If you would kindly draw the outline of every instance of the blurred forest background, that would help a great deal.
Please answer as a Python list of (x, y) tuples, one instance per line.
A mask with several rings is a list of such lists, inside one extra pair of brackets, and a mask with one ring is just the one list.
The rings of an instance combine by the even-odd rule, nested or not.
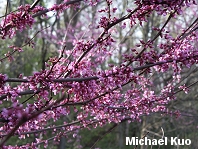
[[(126, 122), (122, 122), (118, 125), (110, 124), (102, 128), (92, 128), (79, 131), (77, 136), (70, 135), (66, 137), (62, 137), (60, 142), (54, 142), (53, 139), (50, 143), (51, 149), (76, 149), (80, 148), (87, 149), (91, 147), (105, 149), (128, 149), (134, 147), (125, 145), (125, 137), (142, 137), (148, 132), (147, 137), (150, 138), (160, 139), (164, 133), (167, 138), (176, 137), (184, 139), (191, 139), (192, 143), (191, 146), (138, 146), (137, 149), (168, 149), (166, 148), (175, 149), (198, 149), (198, 85), (195, 85), (188, 94), (182, 93), (177, 94), (177, 100), (171, 102), (167, 105), (170, 111), (175, 111), (179, 110), (181, 114), (179, 118), (174, 115), (159, 113), (155, 113), (143, 116), (141, 120), (130, 123)], [(45, 69), (45, 63), (51, 56), (58, 55), (58, 51), (60, 48), (60, 42), (67, 31), (67, 49), (72, 49), (74, 45), (71, 43), (71, 39), (87, 38), (90, 34), (93, 38), (97, 36), (97, 33), (95, 29), (100, 18), (98, 15), (97, 10), (105, 7), (105, 3), (102, 1), (94, 7), (89, 7), (81, 3), (81, 7), (78, 9), (71, 8), (59, 15), (50, 12), (47, 17), (40, 16), (35, 18), (36, 22), (32, 29), (28, 29), (21, 32), (17, 32), (16, 36), (11, 40), (0, 40), (1, 49), (0, 52), (1, 58), (10, 50), (9, 45), (15, 45), (19, 47), (23, 45), (27, 40), (35, 35), (39, 31), (47, 27), (34, 38), (35, 48), (28, 47), (24, 47), (22, 52), (14, 54), (15, 63), (9, 62), (9, 60), (5, 60), (1, 62), (0, 71), (2, 74), (6, 74), (11, 78), (16, 78), (21, 74), (25, 76), (31, 75), (33, 72), (43, 70)], [(113, 35), (117, 44), (113, 46), (115, 52), (109, 57), (108, 61), (101, 66), (102, 69), (108, 69), (107, 63), (110, 63), (119, 65), (122, 60), (122, 54), (127, 54), (131, 48), (135, 46), (139, 40), (147, 41), (156, 35), (156, 32), (151, 28), (154, 26), (160, 28), (166, 20), (155, 13), (154, 13), (148, 18), (148, 22), (141, 26), (138, 24), (132, 28), (127, 28), (124, 30), (117, 25), (117, 34)], [(198, 8), (187, 8), (181, 16), (171, 20), (168, 27), (173, 37), (177, 37), (177, 30), (188, 27), (194, 20), (194, 16), (198, 15)], [(182, 79), (187, 85), (198, 80), (198, 67), (195, 65), (187, 70), (183, 70)], [(168, 82), (172, 80), (172, 75), (162, 74), (153, 74), (151, 79), (155, 82), (156, 92), (162, 89)], [(126, 12), (127, 8), (133, 9), (136, 6), (129, 0), (118, 0), (114, 4), (117, 9), (116, 14), (123, 16)], [(8, 12), (14, 11), (18, 6), (32, 3), (34, 1), (28, 0), (8, 0)], [(41, 5), (47, 8), (56, 2), (58, 4), (64, 2), (61, 0), (42, 0), (39, 5)], [(23, 140), (17, 142), (13, 136), (8, 142), (8, 144), (24, 144)], [(0, 11), (2, 17), (5, 13), (6, 1), (2, 1)], [(62, 121), (66, 121), (76, 116), (75, 111), (69, 115), (62, 118)], [(158, 43), (161, 42), (159, 37), (154, 44), (157, 51), (158, 49)], [(52, 135), (50, 131), (45, 134), (41, 134), (40, 138)], [(26, 141), (32, 142), (35, 139), (33, 135)], [(160, 78), (161, 82), (155, 80), (155, 78)], [(1, 109), (5, 105), (0, 105)], [(194, 46), (198, 46), (197, 42)], [(39, 148), (43, 148), (42, 144)], [(13, 87), (16, 84), (12, 83)]]

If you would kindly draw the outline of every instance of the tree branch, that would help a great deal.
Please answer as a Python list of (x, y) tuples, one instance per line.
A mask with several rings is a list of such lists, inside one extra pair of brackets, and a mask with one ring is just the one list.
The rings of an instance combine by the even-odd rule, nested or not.
[[(36, 14), (35, 13), (32, 17), (34, 18), (42, 15), (45, 14), (50, 11), (50, 10), (46, 8), (45, 10), (41, 11)], [(82, 1), (84, 0), (75, 0), (67, 2), (63, 3), (66, 5), (69, 5), (77, 3)]]

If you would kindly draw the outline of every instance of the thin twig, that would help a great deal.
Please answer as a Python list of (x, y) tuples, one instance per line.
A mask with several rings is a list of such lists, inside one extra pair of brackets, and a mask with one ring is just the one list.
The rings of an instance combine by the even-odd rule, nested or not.
[[(46, 8), (46, 9), (41, 11), (36, 14), (35, 13), (32, 17), (34, 18), (42, 15), (47, 13), (48, 12), (52, 10)], [(72, 0), (74, 1), (70, 1), (63, 3), (66, 5), (71, 5), (82, 1), (84, 0)]]

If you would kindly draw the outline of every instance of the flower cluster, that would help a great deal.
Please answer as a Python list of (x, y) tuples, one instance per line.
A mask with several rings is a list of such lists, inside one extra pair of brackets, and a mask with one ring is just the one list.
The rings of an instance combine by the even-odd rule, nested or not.
[[(6, 75), (0, 74), (0, 94), (1, 104), (7, 102), (11, 103), (10, 106), (4, 107), (0, 113), (0, 118), (7, 122), (0, 127), (0, 136), (4, 136), (17, 135), (20, 139), (24, 139), (31, 134), (37, 134), (45, 132), (49, 130), (53, 132), (53, 140), (58, 140), (62, 136), (75, 132), (72, 136), (76, 137), (76, 130), (92, 127), (102, 126), (108, 123), (119, 123), (125, 120), (139, 120), (142, 115), (147, 115), (153, 112), (167, 112), (166, 104), (175, 99), (175, 89), (179, 89), (174, 85), (181, 81), (181, 73), (184, 66), (189, 68), (194, 64), (198, 64), (198, 49), (194, 45), (198, 38), (198, 34), (194, 31), (189, 35), (184, 32), (178, 33), (178, 36), (173, 36), (167, 28), (171, 18), (183, 12), (181, 10), (191, 5), (195, 1), (173, 0), (135, 0), (136, 8), (126, 10), (126, 15), (112, 17), (110, 10), (116, 15), (118, 8), (113, 7), (113, 1), (108, 0), (106, 4), (110, 7), (98, 11), (100, 17), (97, 24), (91, 26), (98, 26), (90, 33), (80, 33), (77, 36), (72, 34), (77, 32), (72, 28), (71, 38), (67, 41), (56, 41), (53, 43), (60, 43), (65, 48), (59, 49), (60, 57), (51, 57), (46, 64), (46, 69), (35, 73), (31, 76), (16, 78), (8, 78)], [(152, 30), (156, 32), (155, 36), (150, 39), (145, 40), (141, 39), (135, 40), (134, 44), (124, 45), (117, 44), (116, 36), (118, 32), (126, 32), (121, 29), (117, 29), (118, 25), (123, 24), (123, 28), (127, 28), (125, 20), (130, 22), (130, 30), (136, 25), (143, 26), (154, 11), (161, 15), (171, 14), (162, 26), (158, 27), (152, 27)], [(27, 25), (31, 27), (35, 22), (32, 15), (44, 10), (43, 7), (26, 5), (27, 6), (20, 6), (17, 11), (7, 15), (1, 24), (1, 29), (2, 39), (7, 36), (12, 37), (17, 29), (22, 31)], [(152, 75), (156, 73), (160, 74), (166, 72), (171, 73), (172, 80), (163, 85), (158, 93), (155, 85), (152, 79)], [(64, 3), (54, 5), (48, 10), (61, 13), (70, 7), (69, 4), (75, 4), (74, 1), (64, 1)], [(36, 141), (25, 146), (27, 148), (35, 148), (41, 143), (45, 143), (46, 147), (49, 140), (41, 139), (36, 136)], [(72, 114), (74, 115), (72, 120), (65, 121), (59, 126), (55, 126), (57, 121), (66, 115)], [(85, 0), (92, 6), (98, 4), (99, 0)], [(190, 90), (185, 84), (178, 87), (186, 93)], [(20, 47), (10, 46), (14, 51), (23, 52)], [(66, 44), (71, 41), (72, 49), (68, 49)], [(13, 87), (8, 83), (17, 82), (18, 84)], [(4, 145), (5, 142), (1, 142), (0, 147)], [(117, 47), (123, 49), (118, 52)], [(118, 53), (120, 58), (114, 56)], [(9, 53), (5, 56), (12, 57)], [(156, 43), (160, 36), (162, 38)], [(122, 51), (127, 51), (124, 55)], [(174, 114), (179, 115), (179, 111)], [(59, 38), (53, 38), (55, 41)], [(101, 14), (105, 11), (105, 15)]]
[(22, 31), (23, 30), (28, 26), (31, 27), (34, 23), (35, 21), (32, 15), (40, 11), (44, 10), (44, 8), (40, 6), (37, 6), (33, 8), (32, 9), (30, 5), (27, 5), (23, 6), (19, 6), (17, 11), (16, 12), (12, 12), (5, 16), (5, 20), (4, 18), (1, 22), (0, 29), (0, 33), (2, 37), (2, 39), (6, 38), (6, 36), (10, 36), (8, 37), (11, 38), (15, 35), (16, 30)]
[(0, 74), (0, 89), (1, 87), (2, 89), (5, 84), (7, 77), (6, 75)]
[(181, 14), (182, 13), (182, 9), (181, 8), (185, 6), (189, 7), (190, 5), (195, 4), (196, 4), (196, 1), (194, 0), (189, 0), (191, 1), (187, 0), (137, 0), (134, 2), (138, 5), (143, 6), (154, 6), (156, 11), (159, 12), (157, 13), (161, 15), (165, 15), (167, 14), (172, 12), (170, 11), (174, 11), (178, 14)]

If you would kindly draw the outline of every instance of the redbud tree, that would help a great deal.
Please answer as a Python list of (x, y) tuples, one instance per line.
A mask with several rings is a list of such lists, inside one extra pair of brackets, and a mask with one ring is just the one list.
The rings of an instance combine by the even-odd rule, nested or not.
[[(78, 30), (78, 27), (67, 26), (68, 28), (62, 31), (64, 38), (55, 37), (58, 48), (59, 55), (50, 57), (45, 63), (45, 69), (32, 73), (30, 76), (24, 76), (22, 72), (17, 78), (11, 78), (6, 74), (0, 73), (0, 104), (5, 105), (10, 102), (10, 106), (4, 106), (0, 111), (0, 119), (1, 123), (0, 130), (1, 141), (0, 144), (1, 148), (38, 148), (39, 145), (44, 144), (46, 148), (48, 143), (54, 140), (59, 141), (61, 137), (70, 134), (77, 135), (76, 131), (80, 129), (101, 127), (111, 123), (118, 124), (124, 121), (132, 122), (141, 120), (141, 115), (148, 115), (153, 112), (157, 112), (180, 115), (178, 111), (169, 112), (166, 106), (171, 100), (177, 100), (176, 94), (183, 91), (187, 94), (192, 86), (197, 83), (197, 81), (187, 85), (181, 82), (181, 73), (183, 69), (188, 69), (192, 66), (198, 64), (198, 49), (197, 45), (198, 37), (198, 17), (194, 16), (192, 23), (180, 27), (177, 31), (171, 29), (170, 22), (176, 18), (181, 18), (187, 8), (197, 8), (195, 0), (134, 0), (129, 3), (133, 3), (134, 7), (126, 9), (121, 13), (115, 5), (118, 1), (106, 0), (102, 1), (98, 0), (65, 0), (58, 4), (51, 5), (47, 8), (39, 5), (40, 0), (35, 0), (34, 3), (20, 6), (14, 11), (8, 13), (7, 8), (4, 16), (1, 17), (1, 21), (0, 32), (2, 40), (8, 39), (11, 40), (15, 37), (17, 32), (21, 32), (24, 30), (31, 30), (37, 22), (38, 17), (47, 18), (47, 12), (54, 12), (58, 18), (65, 11), (69, 9), (79, 10), (83, 7), (95, 8), (95, 20), (90, 23), (88, 18), (81, 24), (81, 28), (85, 27), (86, 32), (82, 36), (82, 32), (75, 32), (75, 36), (72, 36), (72, 31)], [(146, 40), (138, 39), (135, 45), (128, 47), (123, 43), (121, 46), (129, 51), (127, 54), (121, 54), (121, 62), (117, 63), (110, 63), (109, 59), (117, 54), (116, 45), (120, 44), (116, 38), (118, 28), (125, 32), (129, 29), (146, 24), (148, 19), (153, 13), (164, 19), (164, 22), (158, 26), (152, 26), (150, 29), (156, 32), (155, 36)], [(23, 52), (23, 48), (27, 46), (34, 48), (34, 39), (39, 38), (48, 37), (45, 33), (51, 26), (41, 29), (29, 38), (23, 46), (9, 45), (10, 50), (5, 55), (1, 55), (0, 62), (7, 61), (11, 63), (15, 63), (15, 54), (19, 52)], [(160, 89), (157, 93), (152, 75), (154, 74), (171, 73), (172, 77), (170, 81)], [(24, 144), (20, 146), (12, 146), (6, 143), (13, 135), (19, 139), (26, 139), (33, 134), (35, 135), (35, 141)], [(76, 112), (76, 118), (57, 124), (56, 122), (71, 113)], [(53, 131), (53, 138), (40, 138), (39, 135), (48, 131)], [(133, 33), (138, 36), (140, 31), (136, 28)], [(95, 7), (100, 3), (104, 3), (104, 7)], [(67, 43), (69, 38), (72, 46)], [(100, 66), (105, 64), (105, 69)], [(53, 119), (53, 123), (47, 123)], [(171, 34), (175, 31), (176, 35)], [(15, 86), (10, 84), (14, 82)]]

